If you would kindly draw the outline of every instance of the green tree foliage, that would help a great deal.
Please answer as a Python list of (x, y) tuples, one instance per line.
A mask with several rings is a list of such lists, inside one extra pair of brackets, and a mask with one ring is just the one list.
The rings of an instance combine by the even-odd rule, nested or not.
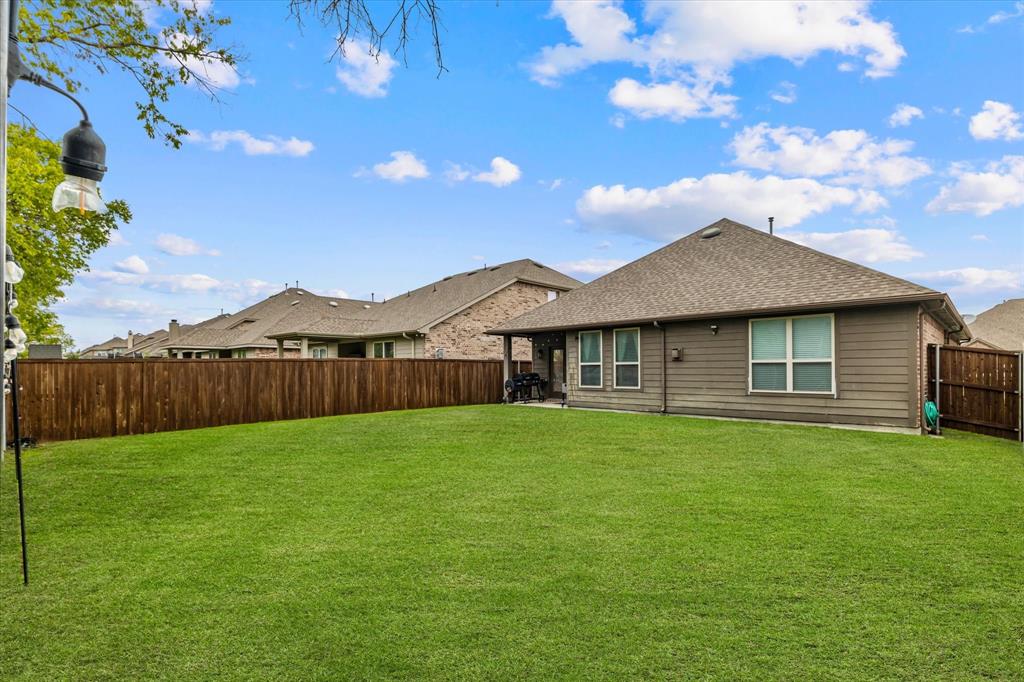
[(51, 210), (52, 191), (64, 178), (59, 161), (60, 144), (40, 138), (33, 130), (17, 125), (9, 125), (8, 130), (8, 243), (26, 272), (25, 278), (17, 287), (18, 306), (16, 313), (31, 341), (69, 344), (70, 340), (50, 308), (63, 294), (63, 288), (71, 282), (76, 273), (86, 268), (89, 256), (96, 250), (106, 244), (119, 222), (129, 222), (132, 213), (125, 201), (107, 200), (108, 212), (100, 214), (64, 210), (58, 213)]
[(150, 137), (157, 137), (177, 148), (188, 131), (184, 125), (170, 120), (161, 109), (176, 88), (192, 84), (216, 100), (219, 86), (210, 75), (236, 69), (239, 57), (233, 47), (215, 46), (217, 29), (230, 23), (230, 18), (212, 14), (194, 0), (25, 0), (19, 7), (19, 38), (23, 62), (30, 68), (74, 93), (84, 87), (80, 73), (91, 68), (101, 75), (116, 69), (132, 75), (143, 93), (136, 105), (138, 117)]

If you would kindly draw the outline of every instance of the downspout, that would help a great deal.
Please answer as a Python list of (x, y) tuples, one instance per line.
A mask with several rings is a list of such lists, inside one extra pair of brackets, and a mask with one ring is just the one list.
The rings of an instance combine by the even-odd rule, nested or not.
[(416, 358), (415, 339), (414, 337), (410, 337), (407, 332), (402, 332), (402, 337), (407, 340), (410, 340), (412, 345), (411, 357), (415, 359)]
[(661, 413), (666, 415), (667, 411), (667, 370), (666, 357), (667, 353), (666, 338), (666, 329), (656, 319), (653, 323), (656, 328), (660, 329), (661, 333), (661, 386), (662, 390)]

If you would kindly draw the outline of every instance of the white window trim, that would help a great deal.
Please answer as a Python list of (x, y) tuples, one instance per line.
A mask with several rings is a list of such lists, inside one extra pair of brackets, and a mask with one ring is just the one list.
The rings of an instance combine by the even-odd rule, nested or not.
[[(374, 341), (372, 347), (372, 353), (373, 359), (395, 359), (395, 354), (397, 347), (394, 340), (386, 340), (384, 341)], [(390, 358), (386, 355), (386, 344), (392, 344), (392, 354)], [(381, 356), (378, 357), (376, 353), (376, 347), (379, 343), (382, 347), (381, 352)]]
[[(837, 397), (836, 364), (836, 336), (835, 313), (805, 315), (758, 318), (752, 318), (748, 320), (748, 394), (796, 394), (819, 395)], [(809, 318), (826, 317), (830, 318), (831, 338), (831, 356), (827, 360), (831, 366), (831, 381), (832, 391), (823, 391), (793, 390), (793, 365), (803, 363), (816, 363), (825, 362), (826, 358), (800, 359), (793, 358), (792, 323), (793, 319)], [(769, 360), (754, 360), (752, 337), (753, 322), (776, 320), (786, 320), (786, 360), (779, 359)], [(753, 389), (753, 364), (784, 364), (786, 368), (786, 390)]]
[(326, 359), (328, 354), (328, 350), (326, 346), (314, 346), (309, 349), (314, 359)]
[[(578, 347), (577, 351), (578, 365), (578, 380), (579, 388), (584, 389), (599, 389), (603, 388), (603, 331), (599, 330), (588, 330), (577, 333), (577, 341)], [(599, 361), (595, 363), (582, 363), (582, 338), (584, 334), (590, 334), (592, 333), (598, 334), (599, 342)], [(596, 366), (600, 367), (599, 378), (599, 384), (595, 385), (586, 385), (582, 384), (582, 368), (585, 366)]]
[[(630, 327), (628, 328), (612, 329), (613, 343), (613, 388), (625, 390), (640, 390), (642, 381), (640, 363), (640, 327)], [(619, 362), (617, 359), (617, 332), (623, 332), (626, 331), (636, 331), (637, 335), (637, 362)], [(635, 386), (620, 386), (617, 381), (617, 368), (620, 366), (632, 366), (634, 364), (637, 368), (638, 384)]]

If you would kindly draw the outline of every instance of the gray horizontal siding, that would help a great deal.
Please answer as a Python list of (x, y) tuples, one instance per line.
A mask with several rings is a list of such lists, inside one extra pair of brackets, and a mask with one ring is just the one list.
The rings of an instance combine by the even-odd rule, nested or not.
[[(671, 412), (708, 415), (842, 423), (913, 426), (916, 407), (913, 386), (916, 379), (916, 309), (908, 305), (836, 311), (836, 369), (838, 397), (794, 394), (752, 394), (748, 392), (748, 319), (714, 320), (719, 327), (717, 335), (710, 331), (711, 320), (666, 324), (666, 349), (680, 348), (683, 358), (677, 362), (668, 360), (666, 369), (667, 409)], [(570, 405), (646, 411), (661, 410), (661, 331), (653, 326), (641, 327), (641, 386), (640, 390), (612, 389), (612, 329), (603, 330), (604, 386), (598, 390), (578, 387), (578, 343), (575, 331), (566, 334)]]

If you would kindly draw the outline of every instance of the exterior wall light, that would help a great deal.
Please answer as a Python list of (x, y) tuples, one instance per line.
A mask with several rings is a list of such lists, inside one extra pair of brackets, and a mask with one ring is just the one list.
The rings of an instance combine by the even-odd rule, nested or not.
[(717, 335), (719, 328), (720, 327), (716, 324), (711, 324), (710, 327), (711, 330), (713, 335)]

